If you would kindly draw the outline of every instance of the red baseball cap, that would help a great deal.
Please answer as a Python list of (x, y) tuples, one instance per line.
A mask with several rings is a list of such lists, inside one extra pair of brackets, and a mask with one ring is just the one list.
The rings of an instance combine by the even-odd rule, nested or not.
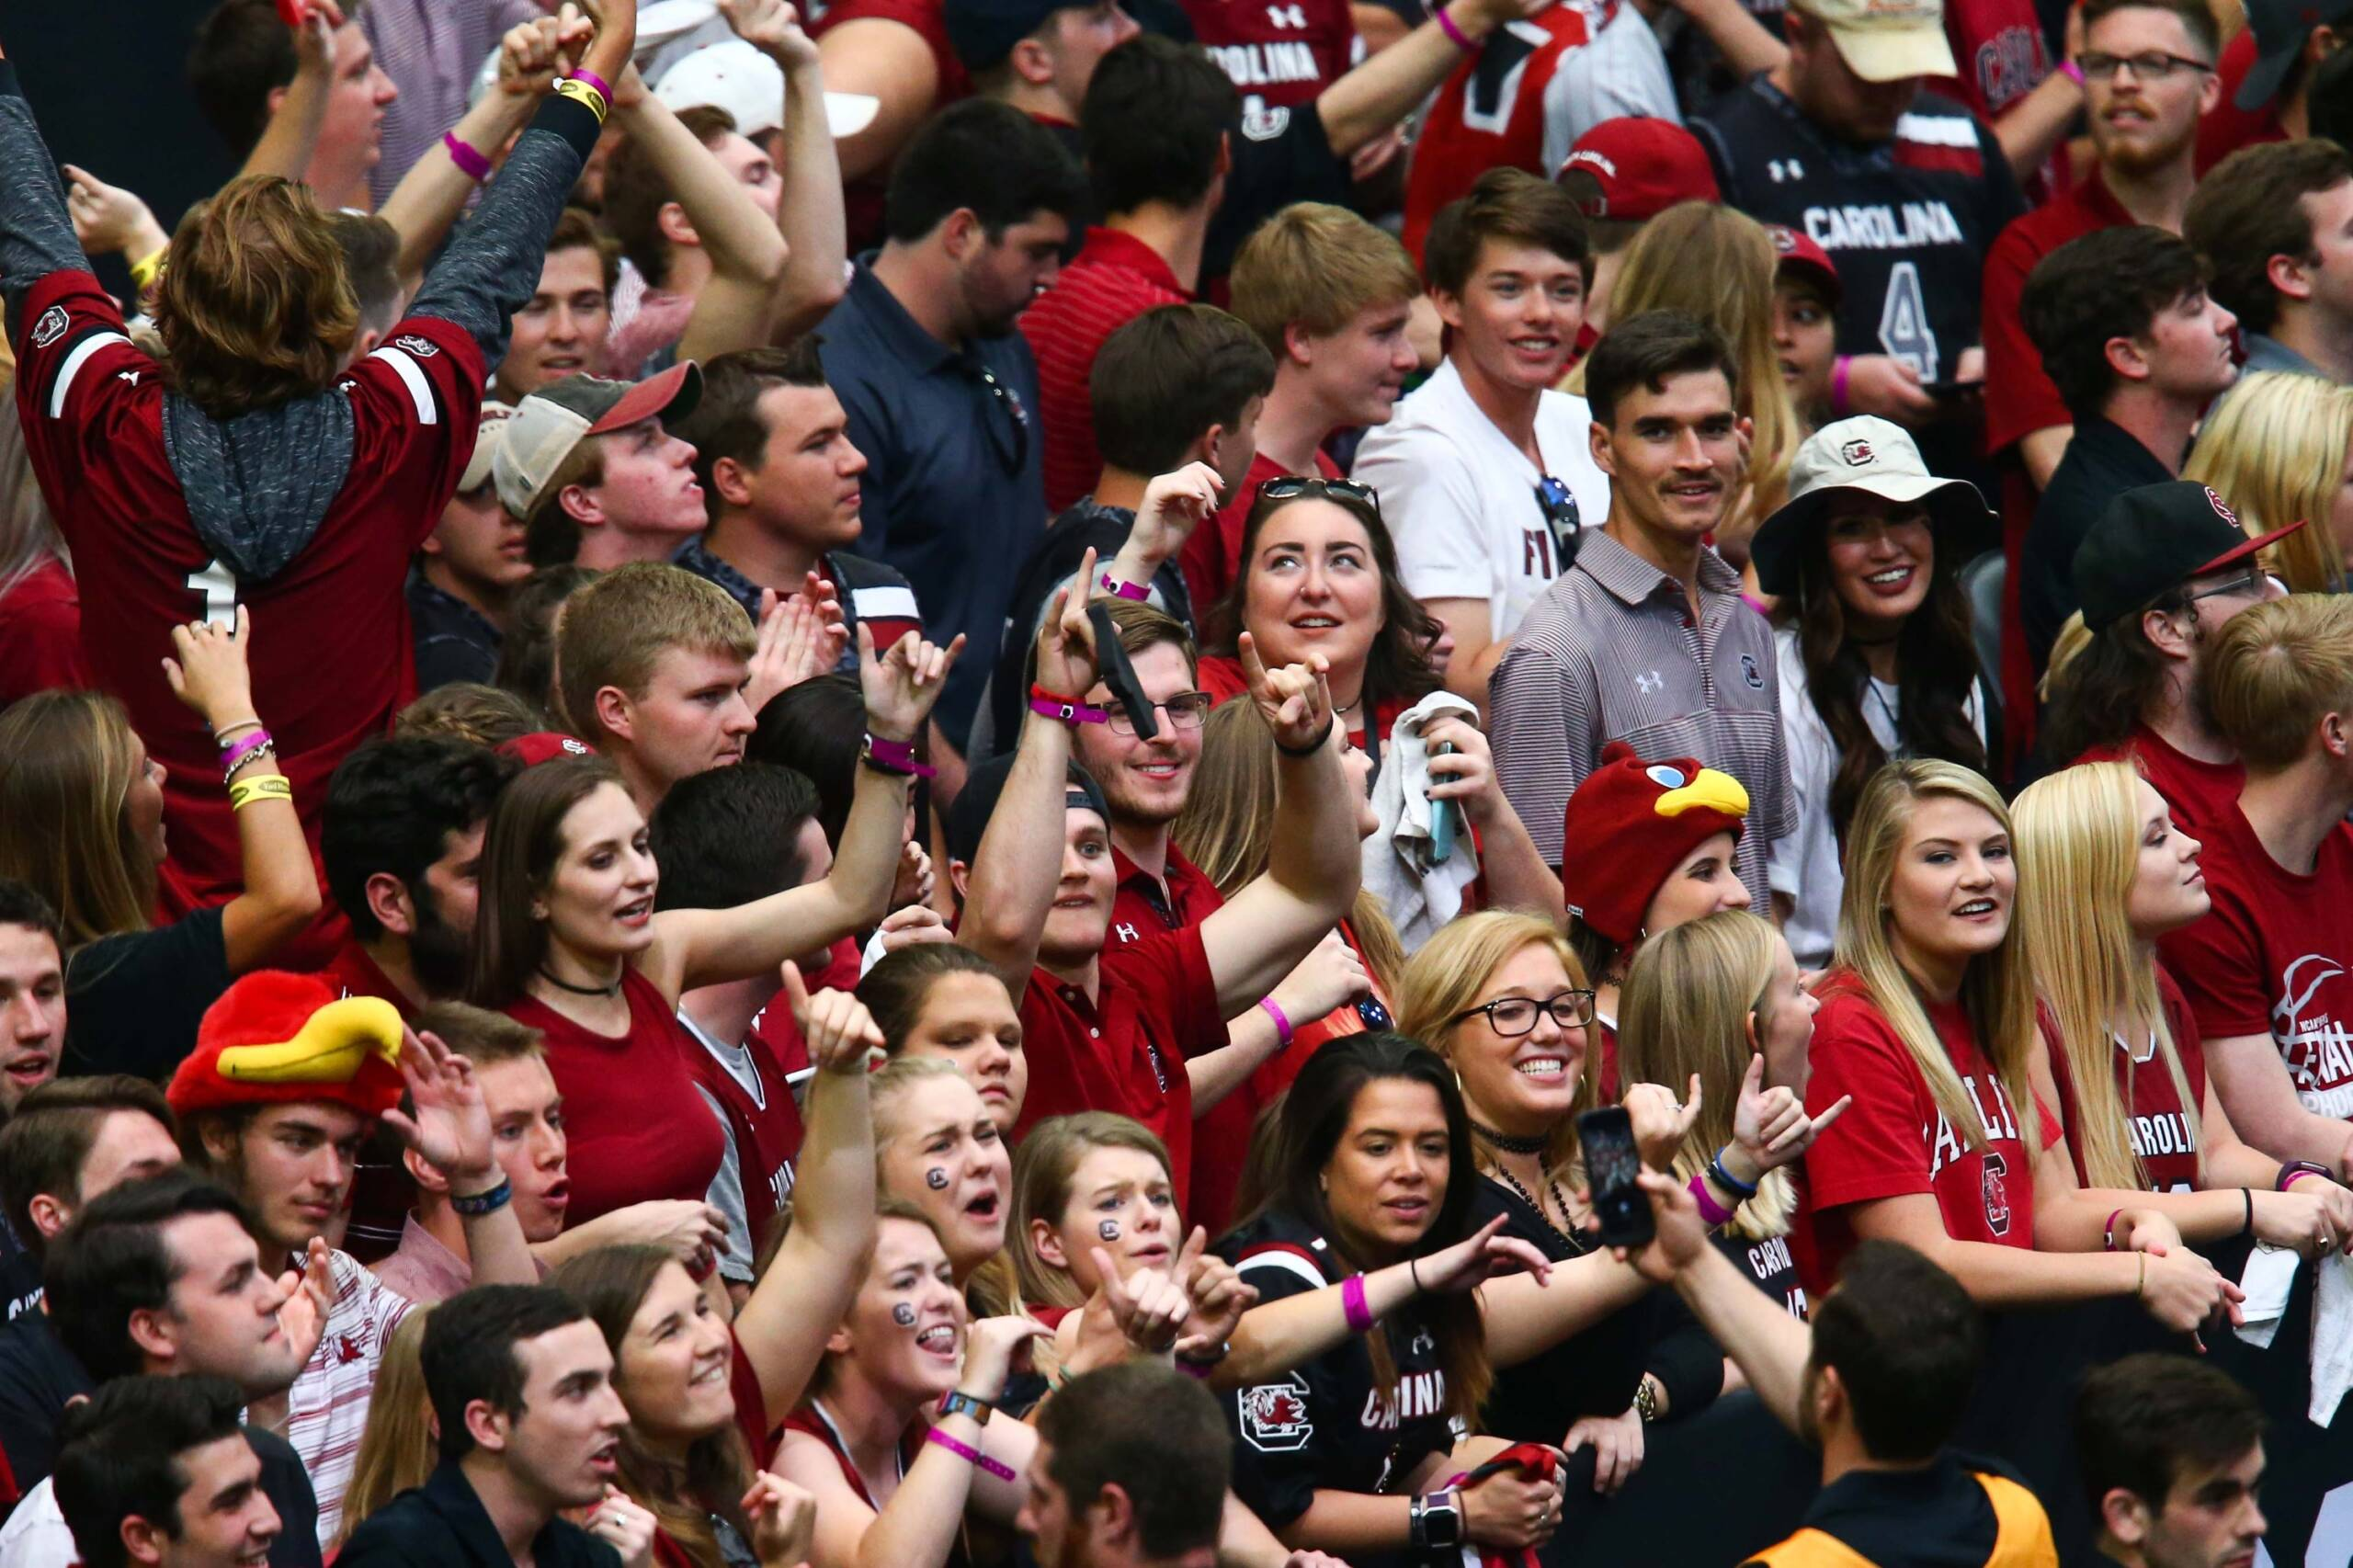
[(500, 744), (495, 749), (499, 754), (517, 760), (527, 767), (549, 761), (569, 756), (585, 756), (592, 755), (592, 748), (577, 737), (560, 732), (535, 732), (515, 737)]
[(1603, 121), (1579, 137), (1556, 175), (1556, 181), (1573, 195), (1585, 217), (1620, 222), (1643, 222), (1672, 206), (1689, 200), (1721, 201), (1721, 192), (1703, 147), (1689, 131), (1667, 119), (1625, 116)]
[(1843, 286), (1834, 261), (1824, 248), (1802, 232), (1784, 225), (1773, 224), (1766, 226), (1778, 255), (1777, 269), (1808, 270), (1815, 274), (1825, 290), (1827, 302), (1835, 309), (1843, 295)]

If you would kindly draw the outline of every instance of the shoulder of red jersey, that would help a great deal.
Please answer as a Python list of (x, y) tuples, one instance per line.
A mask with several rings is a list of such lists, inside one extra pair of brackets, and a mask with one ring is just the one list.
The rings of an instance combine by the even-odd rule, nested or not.
[(1912, 168), (1953, 173), (1974, 178), (1984, 176), (1991, 136), (1980, 120), (1962, 105), (1924, 91), (1897, 120), (1893, 139), (1893, 158), (1898, 165)]
[(481, 392), (487, 372), (472, 336), (452, 324), (427, 316), (402, 320), (380, 345), (351, 366), (335, 384), (353, 398), (356, 415), (381, 399), (381, 411), (421, 426), (458, 423), (460, 415), (478, 421)]
[(129, 338), (119, 305), (87, 271), (71, 270), (48, 275), (27, 292), (20, 342), (17, 343), (18, 397), (27, 414), (53, 421), (67, 418), (77, 391), (85, 395), (107, 387), (157, 396), (165, 384), (162, 370)]

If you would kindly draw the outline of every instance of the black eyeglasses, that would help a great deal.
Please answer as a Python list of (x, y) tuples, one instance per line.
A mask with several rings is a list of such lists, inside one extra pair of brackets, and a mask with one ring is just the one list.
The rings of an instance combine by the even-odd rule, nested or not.
[(1286, 500), (1302, 496), (1342, 497), (1358, 502), (1370, 507), (1378, 517), (1380, 510), (1378, 493), (1372, 488), (1351, 480), (1285, 475), (1264, 480), (1257, 487), (1256, 496), (1268, 500)]
[(2090, 51), (2079, 53), (2075, 58), (2076, 63), (2086, 78), (2111, 79), (2119, 66), (2129, 66), (2137, 79), (2146, 81), (2164, 80), (2181, 69), (2209, 74), (2217, 68), (2212, 62), (2157, 51), (2124, 55)]
[[(1213, 699), (1206, 692), (1193, 691), (1175, 695), (1154, 706), (1165, 714), (1175, 730), (1199, 730), (1213, 704)], [(1137, 733), (1134, 718), (1124, 704), (1114, 701), (1104, 704), (1107, 725), (1113, 733), (1125, 737), (1133, 737)]]
[(1552, 576), (1567, 571), (1576, 560), (1582, 530), (1581, 512), (1577, 501), (1566, 483), (1554, 476), (1545, 475), (1540, 480), (1535, 492), (1552, 541), (1553, 553)]
[(1596, 994), (1592, 989), (1571, 989), (1540, 1002), (1527, 997), (1506, 997), (1460, 1013), (1449, 1022), (1460, 1023), (1473, 1016), (1485, 1015), (1495, 1034), (1508, 1039), (1526, 1035), (1532, 1031), (1540, 1013), (1549, 1013), (1557, 1026), (1564, 1029), (1583, 1027), (1594, 1022)]
[(2251, 567), (2246, 570), (2203, 589), (2189, 593), (2185, 597), (2192, 603), (2208, 597), (2235, 596), (2260, 596), (2264, 584), (2264, 575), (2258, 568)]

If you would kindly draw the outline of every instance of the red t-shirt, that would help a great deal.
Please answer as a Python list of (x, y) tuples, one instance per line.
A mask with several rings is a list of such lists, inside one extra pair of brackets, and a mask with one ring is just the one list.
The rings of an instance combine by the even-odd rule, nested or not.
[(415, 1012), (415, 1006), (396, 984), (379, 967), (356, 938), (348, 938), (338, 947), (320, 975), (344, 997), (358, 996), (376, 997), (392, 1004), (405, 1020)]
[[(1930, 80), (1930, 88), (1961, 101), (1988, 126), (2037, 86), (2052, 70), (2034, 0), (1949, 0), (1944, 10), (1945, 28), (1960, 72), (1957, 78)], [(2055, 150), (2027, 185), (2026, 195), (2033, 200), (2057, 190), (2063, 179), (2063, 150)]]
[(2207, 839), (2217, 823), (2237, 814), (2237, 799), (2245, 781), (2244, 767), (2239, 762), (2211, 763), (2185, 755), (2145, 725), (2136, 725), (2132, 734), (2121, 745), (2088, 748), (2075, 763), (2137, 759), (2153, 786), (2165, 799), (2175, 824), (2196, 838)]
[[(1588, 43), (1616, 9), (1613, 3), (1588, 10), (1581, 6), (1552, 5), (1489, 36), (1482, 49), (1459, 63), (1440, 88), (1415, 147), (1407, 181), (1402, 240), (1409, 256), (1421, 259), (1430, 225), (1440, 209), (1466, 193), (1487, 168), (1509, 166), (1549, 179), (1553, 171), (1544, 167), (1547, 87), (1564, 55)], [(1541, 30), (1546, 41), (1533, 44), (1525, 35), (1529, 28)], [(1525, 56), (1514, 62), (1497, 55), (1499, 50)]]
[(1987, 451), (1997, 454), (2034, 430), (2073, 424), (2074, 417), (2043, 369), (2041, 357), (2024, 329), (2018, 307), (2027, 278), (2040, 259), (2071, 241), (2109, 227), (2134, 223), (2096, 170), (2064, 195), (2011, 222), (1995, 241), (1984, 263), (1981, 330), (1987, 384), (2002, 389), (2001, 396), (1989, 400), (1985, 415)]
[[(812, 1070), (806, 1049), (784, 992), (780, 988), (754, 1017), (746, 1032), (746, 1043), (756, 1043), (771, 1056), (790, 1083), (797, 1084)], [(824, 988), (853, 992), (862, 973), (862, 950), (855, 937), (844, 937), (830, 948), (828, 966), (818, 973), (804, 975), (804, 984), (813, 996)]]
[[(1211, 526), (1197, 528), (1184, 544), (1178, 559), (1198, 619), (1205, 619), (1239, 576), (1244, 529), (1260, 485), (1268, 480), (1286, 476), (1290, 472), (1262, 450), (1256, 455), (1244, 484), (1219, 510)], [(1341, 472), (1319, 448), (1313, 456), (1318, 476), (1327, 479), (1343, 477)]]
[[(2198, 1173), (2193, 1131), (2204, 1096), (2205, 1072), (2200, 1036), (2187, 1002), (2169, 974), (2158, 968), (2160, 1001), (2193, 1103), (2184, 1108), (2153, 1037), (2134, 1046), (2112, 1035), (2110, 1054), (2119, 1090), (2130, 1119), (2131, 1146), (2140, 1159), (2151, 1190), (2188, 1192), (2196, 1188)], [(2076, 1127), (2078, 1114), (2069, 1054), (2054, 1043), (2049, 1054), (2068, 1129)], [(2070, 1149), (2078, 1182), (2089, 1186), (2083, 1161), (2081, 1138), (2070, 1136)]]
[(2255, 110), (2240, 109), (2235, 103), (2236, 95), (2258, 53), (2252, 28), (2240, 31), (2223, 49), (2216, 66), (2222, 91), (2215, 108), (2200, 118), (2194, 164), (2200, 177), (2231, 153), (2244, 146), (2289, 140), (2279, 119), (2276, 101)]
[[(1031, 1078), (1014, 1140), (1048, 1117), (1097, 1108), (1128, 1115), (1158, 1134), (1168, 1150), (1180, 1212), (1188, 1212), (1192, 1154), (1192, 1096), (1184, 1062), (1226, 1044), (1226, 1029), (1198, 926), (1190, 927), (1102, 953), (1097, 1001), (1090, 1005), (1083, 990), (1035, 969), (1018, 1004)], [(1238, 1162), (1244, 1150), (1228, 1152)]]
[(74, 578), (61, 562), (51, 560), (31, 571), (0, 599), (0, 709), (33, 692), (54, 688), (78, 688), (90, 685), (80, 643), (80, 605)]
[[(1834, 1282), (1857, 1241), (1847, 1206), (1915, 1194), (1934, 1195), (1948, 1235), (1960, 1241), (2033, 1248), (2034, 1159), (2020, 1138), (2018, 1117), (2008, 1093), (1980, 1048), (1967, 1017), (1958, 1004), (1930, 1006), (1928, 1017), (1981, 1116), (1982, 1146), (1972, 1148), (1944, 1117), (1916, 1065), (1893, 1027), (1851, 976), (1840, 975), (1828, 983), (1812, 1041), (1808, 1109), (1816, 1116), (1845, 1094), (1854, 1102), (1805, 1154), (1801, 1208), (1790, 1236), (1804, 1289), (1816, 1298)], [(2055, 1118), (2043, 1118), (2044, 1146), (2061, 1136)]]
[(1351, 8), (1344, 0), (1285, 0), (1280, 5), (1263, 0), (1184, 0), (1183, 8), (1199, 41), (1227, 72), (1250, 109), (1308, 105), (1348, 70), (1362, 52)]
[(335, 381), (351, 408), (353, 449), (347, 477), (311, 540), (267, 581), (239, 582), (197, 534), (163, 439), (164, 372), (125, 336), (119, 309), (88, 272), (62, 271), (35, 283), (25, 302), (16, 398), (34, 472), (75, 560), (79, 585), (94, 611), (84, 622), (83, 652), (98, 684), (125, 702), (132, 725), (167, 773), (164, 795), (173, 856), (192, 895), (206, 904), (227, 902), (244, 884), (240, 847), (215, 744), (198, 716), (171, 693), (162, 669), (173, 626), (246, 606), (252, 617), (251, 687), (314, 854), (328, 778), (337, 762), (364, 741), (382, 733), (415, 691), (411, 625), (404, 585), (411, 556), (438, 522), (473, 448), (486, 369), (470, 335), (448, 322), (411, 316)]
[(629, 1032), (619, 1039), (595, 1033), (529, 995), (503, 1009), (508, 1016), (544, 1031), (546, 1059), (563, 1099), (569, 1142), (570, 1201), (566, 1222), (575, 1226), (620, 1208), (652, 1199), (704, 1199), (719, 1170), (724, 1151), (722, 1126), (695, 1087), (695, 1062), (707, 1053), (679, 1023), (658, 989), (634, 968), (628, 968), (621, 986), (631, 1014)]
[(2353, 1119), (2353, 827), (2336, 826), (2323, 840), (2311, 875), (2281, 868), (2265, 848), (2236, 805), (2204, 830), (2201, 859), (2213, 905), (2208, 916), (2159, 940), (2162, 956), (2192, 1010), (2201, 1040), (2269, 1035), (2277, 1044), (2305, 1108), (2318, 1115)]
[(1191, 298), (1160, 254), (1128, 233), (1104, 227), (1088, 228), (1083, 248), (1061, 272), (1058, 280), (1024, 312), (1017, 323), (1037, 360), (1040, 421), (1043, 431), (1042, 467), (1047, 510), (1055, 516), (1093, 492), (1104, 466), (1094, 431), (1089, 377), (1098, 350), (1114, 330), (1159, 305), (1186, 303)]

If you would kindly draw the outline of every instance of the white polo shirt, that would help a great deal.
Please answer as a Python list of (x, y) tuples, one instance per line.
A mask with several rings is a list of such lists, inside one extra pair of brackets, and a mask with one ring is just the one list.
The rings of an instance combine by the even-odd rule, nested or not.
[(1450, 356), (1425, 384), (1400, 402), (1391, 421), (1366, 433), (1351, 477), (1378, 490), (1383, 517), (1394, 538), (1404, 584), (1416, 597), (1485, 599), (1490, 607), (1490, 639), (1507, 638), (1563, 570), (1536, 490), (1546, 474), (1563, 482), (1576, 500), (1584, 529), (1597, 531), (1608, 517), (1609, 483), (1590, 458), (1590, 414), (1586, 399), (1550, 390), (1541, 393), (1534, 431), (1545, 466), (1540, 472), (1472, 401)]

